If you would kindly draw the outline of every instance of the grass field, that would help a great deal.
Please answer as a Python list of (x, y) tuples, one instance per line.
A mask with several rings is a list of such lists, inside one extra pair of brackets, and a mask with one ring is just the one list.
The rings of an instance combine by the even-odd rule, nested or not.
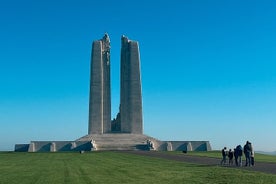
[(30, 184), (34, 183), (39, 184), (72, 183), (76, 184), (99, 183), (144, 183), (172, 184), (183, 183), (191, 184), (195, 183), (199, 184), (231, 183), (269, 184), (276, 183), (276, 175), (272, 175), (231, 168), (227, 168), (216, 166), (202, 166), (167, 160), (115, 152), (93, 152), (81, 154), (77, 153), (26, 153), (0, 152), (0, 184), (10, 183)]

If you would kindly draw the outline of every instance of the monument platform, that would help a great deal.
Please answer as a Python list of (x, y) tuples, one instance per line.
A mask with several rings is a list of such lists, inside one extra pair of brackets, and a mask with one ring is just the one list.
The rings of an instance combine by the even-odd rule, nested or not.
[(89, 134), (82, 137), (74, 141), (31, 141), (30, 144), (19, 144), (15, 145), (15, 151), (42, 152), (70, 151), (104, 151), (123, 150), (127, 150), (158, 151), (207, 151), (211, 150), (211, 147), (209, 141), (161, 141), (155, 138), (142, 134), (116, 133), (108, 133), (106, 134)]

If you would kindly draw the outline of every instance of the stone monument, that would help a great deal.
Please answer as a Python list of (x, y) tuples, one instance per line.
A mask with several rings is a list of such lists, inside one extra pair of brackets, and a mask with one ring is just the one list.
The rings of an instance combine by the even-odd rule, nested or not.
[(140, 58), (138, 42), (129, 40), (126, 36), (122, 36), (121, 59), (121, 79), (120, 86), (121, 84), (120, 105), (119, 112), (116, 118), (111, 123), (111, 119), (110, 74), (110, 41), (109, 37), (106, 33), (101, 40), (94, 41), (92, 46), (91, 63), (90, 97), (89, 108), (89, 123), (88, 134), (102, 134), (114, 132), (121, 133), (143, 134), (142, 109), (141, 79), (140, 72)]
[(107, 33), (103, 38), (93, 42), (92, 46), (91, 61), (90, 89), (88, 134), (74, 141), (31, 141), (30, 144), (15, 144), (15, 151), (44, 152), (69, 151), (85, 151), (108, 150), (140, 150), (173, 151), (177, 150), (182, 151), (201, 151), (212, 150), (209, 141), (161, 141), (152, 137), (143, 134), (142, 94), (141, 85), (140, 56), (138, 42), (130, 40), (125, 36), (122, 36), (121, 40), (120, 85), (120, 102), (119, 111), (115, 119), (111, 120), (111, 109), (110, 64), (110, 39)]

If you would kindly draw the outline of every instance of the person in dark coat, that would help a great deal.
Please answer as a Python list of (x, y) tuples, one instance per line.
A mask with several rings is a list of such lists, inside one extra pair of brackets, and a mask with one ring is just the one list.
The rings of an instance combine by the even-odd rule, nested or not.
[(235, 147), (234, 150), (234, 155), (235, 161), (235, 165), (238, 166), (238, 151)]
[(245, 166), (251, 166), (251, 155), (252, 149), (251, 148), (251, 144), (248, 140), (244, 146), (244, 151), (243, 149), (246, 158), (246, 162)]
[(226, 163), (226, 159), (227, 153), (226, 149), (228, 148), (224, 147), (221, 151), (222, 155), (221, 165), (225, 165)]
[(233, 165), (233, 160), (234, 152), (230, 149), (229, 148), (228, 157), (229, 161), (229, 165)]
[(241, 168), (242, 164), (242, 160), (243, 150), (241, 145), (238, 145), (236, 148), (238, 156), (238, 166), (240, 166)]

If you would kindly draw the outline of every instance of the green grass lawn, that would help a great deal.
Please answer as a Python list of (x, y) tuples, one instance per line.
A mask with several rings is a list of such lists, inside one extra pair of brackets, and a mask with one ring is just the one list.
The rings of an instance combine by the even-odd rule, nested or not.
[(194, 183), (198, 184), (232, 183), (258, 183), (262, 184), (276, 183), (276, 175), (265, 174), (232, 168), (227, 168), (216, 166), (202, 166), (161, 159), (128, 154), (126, 153), (104, 152), (93, 152), (81, 154), (77, 153), (26, 153), (4, 152), (0, 152), (0, 184), (6, 184), (18, 183), (22, 184), (26, 183), (30, 184), (34, 183), (39, 184), (72, 183), (76, 184), (99, 183), (133, 183), (137, 184), (142, 183), (172, 184), (183, 183), (191, 184)]

